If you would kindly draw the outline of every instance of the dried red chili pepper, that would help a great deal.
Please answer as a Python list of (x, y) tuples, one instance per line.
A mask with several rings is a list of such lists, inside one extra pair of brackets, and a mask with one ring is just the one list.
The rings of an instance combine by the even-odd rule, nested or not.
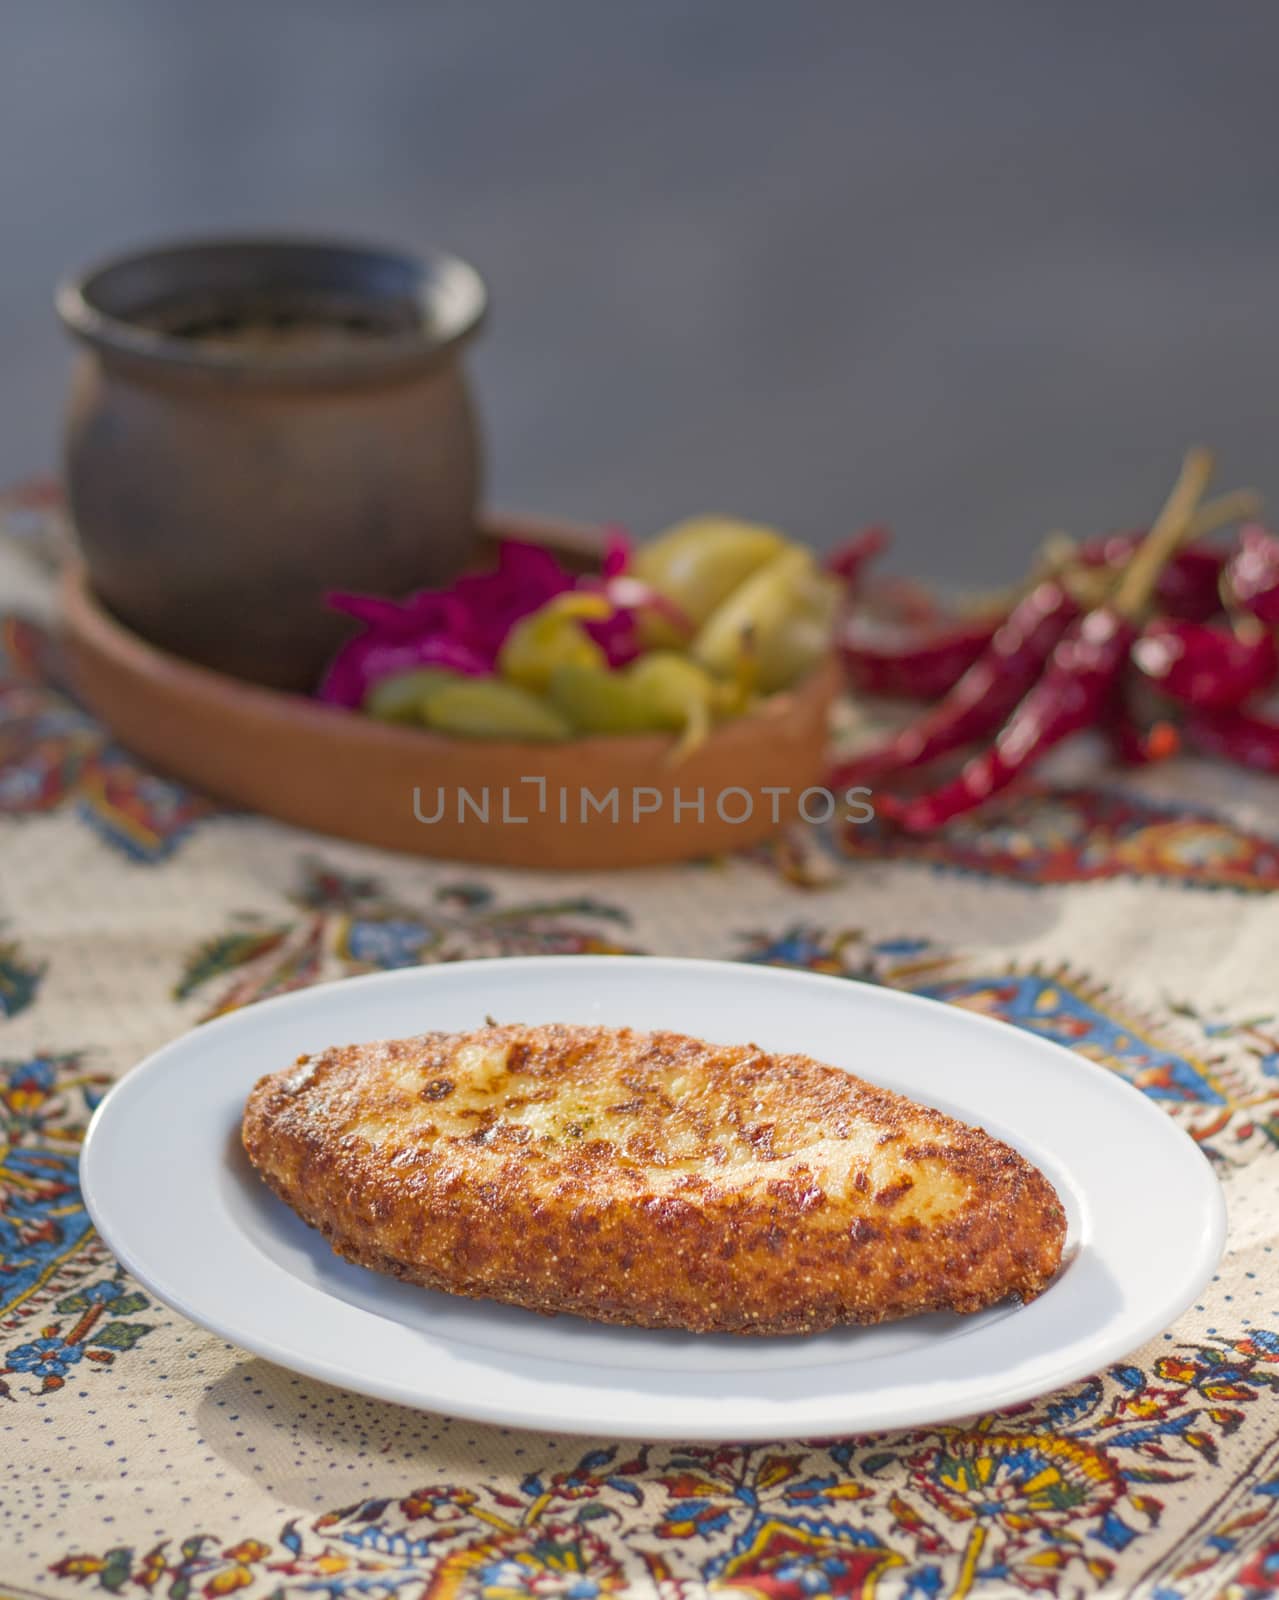
[[(1155, 603), (1165, 615), (1192, 621), (1205, 621), (1222, 613), (1220, 583), (1229, 552), (1201, 543), (1180, 550), (1160, 576), (1155, 592)], [(1107, 535), (1082, 543), (1079, 555), (1086, 566), (1120, 570), (1140, 544), (1143, 535), (1140, 531)]]
[(969, 761), (955, 780), (902, 806), (894, 819), (909, 832), (930, 832), (978, 806), (1008, 786), (1071, 735), (1111, 718), (1121, 690), (1121, 679), (1137, 630), (1137, 617), (1149, 600), (1160, 572), (1185, 533), (1211, 473), (1211, 458), (1205, 451), (1190, 451), (1168, 500), (1121, 577), (1111, 598), (1076, 621), (1059, 640), (1044, 672), (1005, 722), (992, 747)]
[(1271, 633), (1254, 617), (1245, 617), (1234, 624), (1196, 623), (1159, 616), (1148, 622), (1131, 650), (1134, 664), (1160, 692), (1182, 703), (1218, 711), (1237, 707), (1271, 685), (1279, 674), (1279, 650)]
[(1237, 606), (1250, 612), (1269, 627), (1279, 627), (1279, 538), (1258, 524), (1251, 524), (1240, 530), (1238, 547), (1227, 563), (1224, 581), (1225, 589)]
[[(851, 683), (868, 694), (929, 701), (947, 694), (988, 648), (1005, 617), (990, 615), (918, 632), (871, 617), (851, 617), (845, 624), (840, 645)], [(1191, 543), (1178, 550), (1158, 577), (1155, 595), (1160, 610), (1192, 620), (1204, 620), (1221, 612), (1220, 582), (1227, 552), (1215, 547)], [(1201, 505), (1185, 536), (1192, 541), (1226, 524), (1256, 513), (1260, 501), (1252, 490), (1227, 492)], [(1087, 567), (1123, 569), (1144, 537), (1141, 531), (1106, 535), (1086, 541), (1075, 553)], [(868, 538), (879, 530), (869, 529), (849, 543)]]
[[(1230, 553), (1228, 549), (1194, 541), (1227, 524), (1256, 513), (1260, 501), (1252, 490), (1228, 492), (1205, 503), (1193, 519), (1187, 535), (1189, 542), (1176, 552), (1158, 577), (1154, 595), (1158, 609), (1167, 615), (1192, 621), (1206, 621), (1222, 611), (1221, 580)], [(1142, 530), (1102, 535), (1084, 542), (1078, 554), (1085, 565), (1119, 570), (1128, 562), (1144, 536)]]
[(1123, 765), (1132, 767), (1149, 765), (1169, 758), (1180, 751), (1181, 741), (1177, 728), (1170, 722), (1159, 719), (1148, 725), (1142, 724), (1135, 715), (1125, 695), (1120, 696), (1106, 725), (1106, 736), (1114, 757)]
[(842, 660), (852, 684), (870, 695), (932, 701), (948, 692), (989, 645), (1003, 618), (991, 617), (958, 622), (927, 631), (907, 630), (869, 618), (850, 618), (842, 629), (839, 643)]
[(1183, 728), (1187, 740), (1204, 753), (1222, 758), (1252, 770), (1279, 775), (1279, 720), (1241, 709), (1217, 712), (1197, 709), (1186, 718)]
[(826, 558), (825, 565), (828, 571), (843, 580), (847, 587), (852, 588), (858, 584), (867, 565), (878, 557), (891, 544), (891, 532), (883, 525), (870, 525), (835, 547)]
[(1054, 651), (1044, 674), (1015, 709), (990, 749), (974, 757), (955, 780), (932, 793), (914, 799), (900, 811), (899, 824), (909, 832), (931, 832), (955, 817), (975, 808), (1005, 788), (1071, 735), (1098, 723), (1112, 698), (1136, 631), (1130, 619), (1107, 605), (1088, 612), (1067, 632)]
[(1206, 621), (1220, 614), (1222, 607), (1220, 596), (1220, 582), (1225, 559), (1224, 553), (1209, 546), (1200, 545), (1190, 547), (1178, 553), (1165, 569), (1155, 590), (1155, 603), (1166, 615), (1189, 621)]
[(848, 761), (829, 776), (830, 786), (837, 790), (852, 782), (866, 782), (891, 772), (921, 767), (994, 732), (1040, 676), (1059, 639), (1080, 614), (1080, 606), (1062, 580), (1047, 578), (1022, 598), (994, 634), (986, 648), (935, 707), (878, 747)]

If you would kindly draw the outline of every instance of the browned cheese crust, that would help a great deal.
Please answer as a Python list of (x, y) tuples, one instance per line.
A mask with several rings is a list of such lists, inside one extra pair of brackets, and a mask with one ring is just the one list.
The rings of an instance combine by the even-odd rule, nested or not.
[(554, 1025), (499, 1026), (329, 1049), (259, 1081), (242, 1119), (244, 1148), (267, 1184), (347, 1260), (438, 1290), (622, 1324), (707, 1332), (795, 1334), (943, 1309), (970, 1313), (1014, 1294), (1028, 1300), (1044, 1288), (1060, 1264), (1066, 1222), (1057, 1194), (1040, 1172), (1004, 1143), (950, 1117), (802, 1055), (770, 1055), (752, 1045), (721, 1046), (673, 1033)]

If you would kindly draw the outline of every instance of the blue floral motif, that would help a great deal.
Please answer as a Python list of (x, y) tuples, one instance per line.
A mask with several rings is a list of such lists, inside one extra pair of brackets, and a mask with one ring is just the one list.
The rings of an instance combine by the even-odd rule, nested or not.
[(1118, 1068), (1122, 1075), (1155, 1099), (1178, 1104), (1225, 1106), (1226, 1100), (1205, 1063), (1155, 1045), (1063, 980), (1036, 974), (1010, 974), (1004, 977), (963, 979), (916, 988), (917, 993), (980, 1010)]
[(74, 1153), (49, 1149), (35, 1149), (11, 1148), (0, 1165), (0, 1195), (11, 1185), (12, 1189), (0, 1206), (0, 1312), (24, 1299), (62, 1261), (68, 1259), (83, 1242), (92, 1228), (79, 1189), (77, 1158)]
[(121, 1283), (114, 1280), (105, 1280), (78, 1291), (88, 1303), (96, 1305), (107, 1305), (119, 1300), (125, 1291)]
[(66, 1344), (58, 1337), (44, 1337), (19, 1346), (7, 1352), (7, 1366), (11, 1371), (24, 1372), (40, 1377), (64, 1377), (69, 1367), (81, 1361), (85, 1352), (83, 1344)]
[(381, 969), (391, 969), (419, 965), (422, 960), (424, 947), (433, 942), (436, 936), (419, 920), (390, 918), (385, 920), (359, 919), (349, 923), (346, 938), (346, 953), (351, 961)]

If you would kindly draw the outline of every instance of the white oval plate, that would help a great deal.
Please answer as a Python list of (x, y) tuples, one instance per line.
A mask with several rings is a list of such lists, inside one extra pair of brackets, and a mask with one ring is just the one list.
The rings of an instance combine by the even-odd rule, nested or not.
[[(199, 1027), (151, 1056), (113, 1089), (93, 1118), (80, 1163), (85, 1202), (101, 1234), (135, 1278), (178, 1312), (253, 1353), (310, 1376), (382, 1399), (496, 1423), (571, 1432), (686, 1441), (828, 1435), (932, 1423), (1024, 1400), (1093, 1372), (1167, 1327), (1211, 1278), (1224, 1244), (1225, 1212), (1219, 1184), (1194, 1143), (1140, 1093), (1106, 1070), (1020, 1029), (935, 1002), (839, 978), (729, 962), (573, 956), (464, 962), (353, 978), (266, 1001)], [(343, 1262), (257, 1180), (238, 1143), (243, 1102), (257, 1077), (333, 1044), (481, 1026), (486, 1016), (534, 1024), (558, 1021), (675, 1029), (716, 1041), (811, 1054), (982, 1126), (1022, 1151), (1055, 1183), (1069, 1218), (1066, 1264), (1056, 1282), (1030, 1306), (1007, 1304), (974, 1316), (934, 1315), (803, 1338), (730, 1338), (615, 1328), (427, 1292)]]

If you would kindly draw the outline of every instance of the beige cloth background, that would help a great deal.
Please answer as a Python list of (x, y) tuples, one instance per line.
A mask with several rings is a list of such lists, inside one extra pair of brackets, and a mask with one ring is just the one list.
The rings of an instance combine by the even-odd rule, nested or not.
[[(1268, 783), (1182, 761), (1140, 776), (1062, 770), (1012, 810), (958, 836), (944, 862), (889, 858), (885, 841), (859, 834), (851, 857), (813, 837), (749, 859), (636, 874), (553, 878), (408, 860), (300, 834), (265, 820), (220, 814), (132, 765), (65, 696), (38, 632), (8, 624), (0, 664), (0, 1383), (0, 1594), (302, 1595), (694, 1596), (1122, 1594), (1251, 1597), (1274, 1585), (1279, 1556), (1279, 1274), (1272, 1251), (1279, 1224), (1279, 899), (1278, 792)], [(612, 949), (791, 962), (929, 992), (1061, 1039), (1152, 1092), (1216, 1163), (1231, 1209), (1230, 1253), (1202, 1302), (1128, 1361), (1032, 1406), (950, 1427), (846, 1440), (700, 1450), (531, 1435), (373, 1403), (270, 1366), (185, 1323), (125, 1277), (84, 1224), (74, 1180), (75, 1147), (101, 1090), (157, 1046), (227, 1005), (386, 964), (501, 952)], [(45, 581), (0, 544), (0, 609), (37, 616), (48, 607)], [(1160, 1228), (1159, 1195), (1134, 1193), (1154, 1236)]]

